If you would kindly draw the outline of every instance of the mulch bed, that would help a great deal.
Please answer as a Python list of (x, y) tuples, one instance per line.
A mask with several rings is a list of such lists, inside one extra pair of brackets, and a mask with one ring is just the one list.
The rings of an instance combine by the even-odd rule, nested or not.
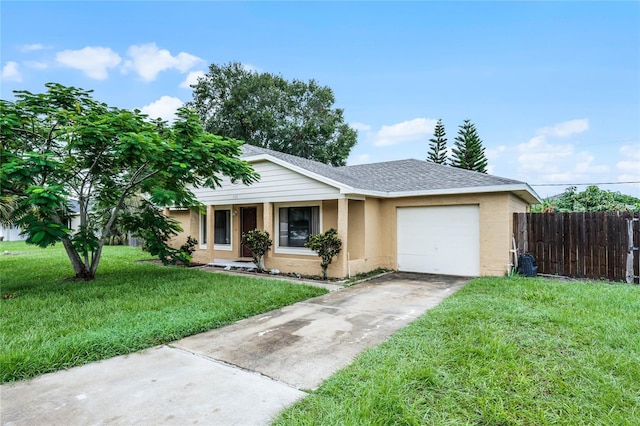
[[(188, 268), (205, 266), (205, 263), (191, 262), (188, 265), (183, 262), (178, 262), (174, 265), (166, 265), (169, 266), (173, 266), (188, 267)], [(140, 260), (137, 262), (143, 262), (152, 263), (160, 265), (163, 265), (162, 261), (158, 259), (147, 259), (145, 260)]]

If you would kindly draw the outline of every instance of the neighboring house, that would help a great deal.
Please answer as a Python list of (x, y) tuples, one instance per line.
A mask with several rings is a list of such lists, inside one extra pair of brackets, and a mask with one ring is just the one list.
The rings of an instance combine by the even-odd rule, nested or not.
[(165, 213), (180, 221), (185, 231), (172, 241), (176, 247), (184, 243), (188, 235), (196, 237), (200, 244), (193, 260), (208, 263), (215, 259), (250, 260), (251, 254), (241, 243), (241, 234), (255, 228), (268, 231), (274, 242), (265, 259), (265, 267), (303, 274), (320, 274), (320, 261), (316, 254), (303, 246), (310, 235), (335, 228), (343, 243), (343, 250), (334, 260), (328, 271), (331, 277), (343, 277), (382, 268), (404, 271), (467, 276), (504, 275), (511, 260), (513, 212), (527, 212), (530, 205), (541, 201), (527, 183), (413, 159), (351, 166), (336, 167), (282, 153), (244, 144), (242, 157), (261, 175), (260, 181), (249, 186), (224, 179), (221, 189), (198, 188), (194, 190), (197, 199), (207, 207), (202, 215), (198, 209), (165, 208)]
[(22, 241), (26, 239), (26, 236), (21, 235), (22, 230), (18, 227), (14, 226), (0, 225), (0, 241)]
[[(22, 229), (16, 226), (12, 226), (0, 225), (0, 240), (7, 241), (23, 241), (27, 239), (27, 235), (22, 234)], [(70, 217), (68, 221), (67, 226), (73, 231), (77, 230), (80, 225), (79, 208), (79, 203), (75, 200), (69, 200), (70, 213)]]

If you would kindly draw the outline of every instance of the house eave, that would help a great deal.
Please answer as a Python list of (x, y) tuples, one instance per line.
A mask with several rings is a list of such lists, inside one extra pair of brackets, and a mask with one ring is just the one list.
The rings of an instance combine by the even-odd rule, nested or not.
[(467, 187), (449, 188), (430, 190), (408, 191), (391, 191), (387, 192), (377, 191), (369, 191), (365, 190), (361, 191), (356, 190), (356, 193), (344, 193), (347, 195), (357, 194), (366, 196), (382, 198), (398, 198), (427, 196), (450, 195), (490, 193), (503, 192), (511, 192), (530, 204), (536, 204), (541, 202), (540, 198), (528, 184), (524, 184), (501, 185), (474, 187)]

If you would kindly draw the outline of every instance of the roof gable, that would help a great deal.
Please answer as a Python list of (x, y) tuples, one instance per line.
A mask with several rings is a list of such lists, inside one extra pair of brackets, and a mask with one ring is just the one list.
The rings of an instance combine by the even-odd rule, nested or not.
[(537, 194), (524, 182), (416, 159), (412, 159), (337, 167), (284, 153), (245, 144), (241, 148), (244, 153), (240, 156), (250, 161), (260, 159), (274, 159), (283, 166), (288, 166), (302, 173), (339, 188), (344, 193), (355, 193), (379, 196), (402, 196), (443, 193), (482, 192), (513, 191), (530, 203), (540, 202)]

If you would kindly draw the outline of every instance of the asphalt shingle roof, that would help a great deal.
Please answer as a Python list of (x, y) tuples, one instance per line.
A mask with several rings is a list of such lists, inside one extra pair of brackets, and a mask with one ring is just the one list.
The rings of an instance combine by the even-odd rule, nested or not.
[(438, 190), (492, 186), (524, 184), (524, 182), (437, 164), (431, 162), (412, 159), (339, 167), (335, 167), (322, 163), (267, 149), (246, 144), (242, 146), (243, 157), (265, 154), (278, 158), (291, 164), (327, 178), (357, 189), (384, 192), (404, 192)]

